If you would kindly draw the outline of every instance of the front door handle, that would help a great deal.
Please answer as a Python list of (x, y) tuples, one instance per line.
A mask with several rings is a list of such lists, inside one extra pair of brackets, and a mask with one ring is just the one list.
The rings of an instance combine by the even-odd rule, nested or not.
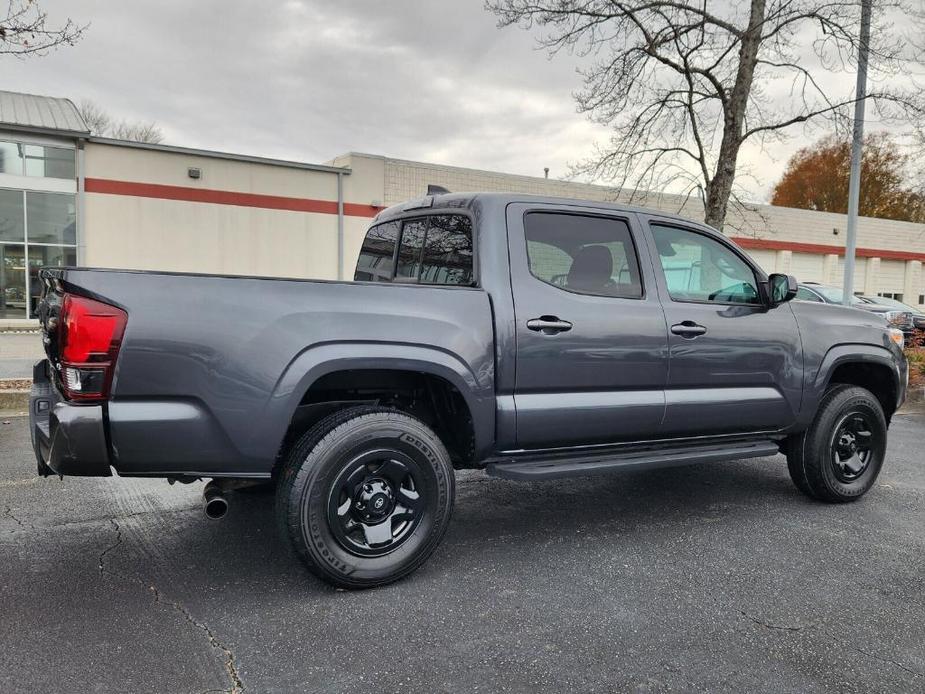
[(687, 338), (693, 338), (704, 334), (707, 332), (707, 328), (692, 321), (685, 321), (671, 326), (671, 333)]
[(544, 315), (538, 318), (528, 320), (526, 324), (528, 329), (550, 335), (570, 330), (572, 327), (572, 323), (561, 319), (555, 316)]

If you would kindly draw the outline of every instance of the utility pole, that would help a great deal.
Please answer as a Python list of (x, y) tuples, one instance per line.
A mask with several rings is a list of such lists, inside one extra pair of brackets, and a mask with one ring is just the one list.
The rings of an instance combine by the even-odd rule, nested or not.
[(872, 0), (861, 0), (861, 20), (855, 108), (851, 154), (848, 205), (847, 234), (844, 269), (843, 304), (848, 306), (853, 295), (859, 200), (859, 195), (864, 129), (865, 104)]

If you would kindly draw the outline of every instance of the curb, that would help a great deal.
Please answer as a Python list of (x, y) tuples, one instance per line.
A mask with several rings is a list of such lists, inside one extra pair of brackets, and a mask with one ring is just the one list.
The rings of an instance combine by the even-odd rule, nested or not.
[(907, 389), (906, 398), (904, 405), (913, 404), (919, 404), (925, 402), (925, 385), (919, 385), (913, 386), (909, 385)]
[(28, 412), (29, 408), (29, 404), (30, 390), (0, 390), (0, 410), (6, 410)]

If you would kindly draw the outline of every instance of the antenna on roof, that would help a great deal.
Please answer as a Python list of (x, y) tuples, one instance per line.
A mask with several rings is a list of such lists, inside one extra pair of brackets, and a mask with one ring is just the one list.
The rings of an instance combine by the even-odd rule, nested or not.
[(427, 195), (447, 194), (451, 192), (448, 189), (442, 186), (432, 184), (428, 184), (427, 189)]

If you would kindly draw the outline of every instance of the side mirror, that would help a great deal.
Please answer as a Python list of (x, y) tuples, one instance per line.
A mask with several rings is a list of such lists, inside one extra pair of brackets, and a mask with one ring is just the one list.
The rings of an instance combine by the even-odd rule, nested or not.
[(791, 300), (796, 296), (798, 288), (798, 284), (795, 276), (779, 273), (772, 273), (768, 279), (768, 284), (769, 302), (772, 307)]

